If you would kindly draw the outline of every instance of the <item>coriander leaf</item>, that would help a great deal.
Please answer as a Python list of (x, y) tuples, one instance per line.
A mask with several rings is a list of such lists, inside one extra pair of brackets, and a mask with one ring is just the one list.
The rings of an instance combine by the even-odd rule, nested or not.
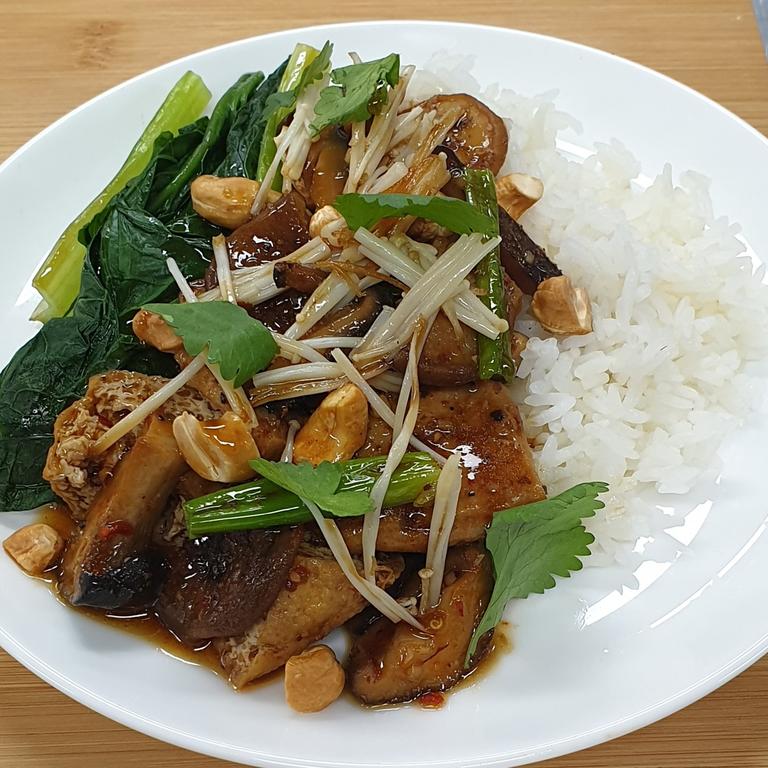
[(418, 195), (394, 194), (342, 194), (337, 197), (333, 205), (344, 217), (350, 229), (354, 231), (361, 227), (368, 229), (384, 218), (393, 217), (414, 216), (434, 222), (458, 234), (480, 233), (492, 237), (495, 226), (494, 221), (480, 210), (462, 200)]
[(315, 108), (315, 119), (311, 125), (311, 131), (315, 136), (327, 126), (366, 121), (381, 105), (386, 92), (386, 85), (395, 86), (399, 80), (400, 56), (394, 53), (382, 59), (347, 66), (332, 70), (332, 83), (321, 92)]
[(278, 351), (277, 345), (268, 329), (256, 319), (250, 317), (244, 309), (228, 302), (213, 301), (187, 304), (147, 304), (142, 308), (161, 316), (181, 337), (188, 354), (195, 356), (208, 347), (208, 361), (219, 365), (222, 376), (236, 386), (240, 386), (255, 374), (267, 367)]
[(593, 516), (595, 511), (605, 506), (596, 496), (608, 492), (608, 485), (601, 482), (579, 484), (554, 498), (500, 511), (494, 515), (486, 536), (486, 546), (492, 558), (496, 580), (489, 604), (471, 639), (466, 658), (467, 664), (474, 653), (480, 638), (499, 623), (509, 599), (524, 598), (533, 593), (541, 593), (555, 585), (554, 575), (566, 577), (583, 566), (578, 557), (590, 555), (589, 546), (595, 539), (581, 524), (582, 519)]
[(337, 517), (351, 517), (363, 515), (373, 507), (370, 497), (354, 491), (337, 491), (342, 478), (342, 466), (324, 461), (316, 467), (305, 461), (295, 465), (287, 462), (272, 462), (262, 459), (257, 459), (250, 462), (251, 466), (265, 478), (300, 497), (314, 502), (320, 509)]

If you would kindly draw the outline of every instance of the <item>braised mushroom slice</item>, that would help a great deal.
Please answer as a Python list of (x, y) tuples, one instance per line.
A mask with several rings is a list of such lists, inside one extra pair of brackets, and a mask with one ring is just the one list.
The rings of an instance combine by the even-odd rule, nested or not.
[(187, 539), (167, 552), (168, 574), (161, 589), (155, 609), (161, 621), (182, 640), (190, 644), (216, 637), (226, 637), (244, 632), (267, 613), (278, 594), (284, 587), (302, 536), (300, 527), (278, 531), (258, 530), (212, 535), (193, 540)]
[[(328, 634), (364, 609), (367, 603), (348, 580), (330, 551), (324, 548), (301, 548), (284, 582), (284, 587), (265, 616), (240, 635), (214, 641), (221, 663), (231, 683), (238, 688), (284, 665), (288, 660)], [(381, 589), (391, 586), (403, 570), (403, 561), (401, 557), (383, 556), (378, 559), (376, 582)]]
[(307, 334), (307, 338), (312, 338), (328, 336), (363, 336), (370, 327), (382, 308), (384, 301), (384, 289), (375, 286), (367, 290), (343, 307), (333, 311), (324, 318)]
[(293, 262), (276, 262), (273, 271), (273, 279), (277, 288), (289, 288), (303, 294), (312, 294), (327, 277), (327, 272), (308, 266)]
[[(394, 624), (383, 618), (376, 621), (354, 641), (347, 667), (348, 683), (353, 694), (369, 705), (411, 700), (424, 693), (447, 690), (475, 667), (490, 647), (489, 637), (472, 659), (469, 668), (465, 668), (465, 658), (472, 635), (484, 612), (492, 591), (493, 581), (490, 557), (480, 545), (473, 544), (451, 549), (448, 554), (441, 598), (437, 606), (429, 609), (419, 617), (425, 632), (404, 623)], [(404, 591), (403, 597), (416, 597), (417, 591), (411, 583)]]
[[(426, 386), (456, 386), (474, 381), (477, 377), (477, 344), (474, 332), (465, 326), (460, 324), (458, 334), (444, 313), (439, 313), (436, 318), (425, 341), (422, 353), (418, 365), (419, 383)], [(401, 372), (406, 370), (408, 359), (408, 348), (404, 347), (394, 358), (392, 366)]]
[(490, 169), (494, 175), (498, 173), (506, 158), (508, 146), (508, 132), (503, 120), (487, 106), (473, 97), (466, 94), (450, 94), (435, 96), (420, 104), (425, 112), (436, 110), (439, 119), (446, 119), (450, 121), (451, 126), (442, 144), (450, 150), (464, 167)]
[(547, 278), (558, 276), (562, 274), (561, 270), (549, 259), (545, 251), (530, 238), (524, 230), (503, 208), (499, 206), (499, 217), (500, 235), (502, 239), (500, 246), (500, 253), (502, 264), (506, 272), (523, 292), (532, 296), (538, 285)]
[[(537, 475), (519, 412), (506, 387), (500, 383), (484, 381), (476, 385), (426, 390), (422, 395), (414, 435), (445, 456), (450, 451), (460, 451), (464, 468), (462, 486), (450, 541), (454, 545), (481, 540), (495, 511), (545, 499), (544, 489)], [(379, 550), (387, 552), (426, 552), (432, 508), (409, 506), (386, 509), (381, 518), (377, 542)], [(357, 517), (338, 520), (339, 527), (350, 550), (356, 553), (361, 551), (361, 521)], [(379, 437), (376, 448), (387, 448), (387, 442)], [(378, 432), (385, 431), (381, 424), (371, 420)]]
[(147, 551), (152, 531), (186, 466), (176, 444), (170, 423), (153, 418), (144, 434), (138, 437), (130, 452), (118, 464), (114, 475), (99, 493), (88, 511), (84, 529), (70, 544), (65, 554), (60, 585), (61, 593), (72, 605), (112, 609), (135, 603), (150, 594), (158, 572), (158, 561)]
[(338, 195), (342, 194), (348, 174), (348, 166), (346, 160), (349, 138), (339, 127), (333, 126), (323, 130), (311, 146), (301, 179), (311, 204), (317, 208), (332, 204)]
[(227, 239), (232, 267), (236, 269), (246, 266), (254, 266), (266, 261), (271, 261), (291, 253), (309, 240), (308, 224), (310, 216), (303, 198), (297, 192), (292, 192), (265, 206), (255, 217), (232, 232)]

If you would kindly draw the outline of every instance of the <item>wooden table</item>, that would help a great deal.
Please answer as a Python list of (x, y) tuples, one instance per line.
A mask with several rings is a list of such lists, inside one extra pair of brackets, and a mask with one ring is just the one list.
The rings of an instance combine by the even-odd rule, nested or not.
[[(145, 70), (185, 54), (228, 41), (285, 28), (327, 22), (381, 18), (440, 18), (514, 27), (573, 39), (636, 60), (698, 89), (768, 134), (768, 70), (748, 0), (532, 0), (446, 0), (433, 6), (402, 0), (338, 0), (323, 4), (301, 0), (290, 3), (241, 3), (226, 5), (178, 0), (117, 2), (105, 0), (0, 0), (0, 161), (59, 116), (107, 88)], [(165, 745), (113, 723), (75, 703), (40, 681), (0, 650), (0, 768), (88, 768), (146, 766), (212, 768), (229, 765)], [(674, 716), (627, 737), (547, 764), (553, 768), (617, 767), (644, 768), (768, 767), (768, 658), (714, 694)]]

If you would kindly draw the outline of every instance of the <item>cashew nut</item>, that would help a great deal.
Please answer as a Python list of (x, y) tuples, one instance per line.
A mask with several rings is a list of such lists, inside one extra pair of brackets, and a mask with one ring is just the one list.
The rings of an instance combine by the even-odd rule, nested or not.
[(317, 210), (311, 217), (309, 225), (309, 233), (312, 238), (319, 237), (331, 248), (345, 248), (354, 244), (354, 236), (340, 213), (332, 205), (325, 205)]
[[(260, 186), (259, 182), (242, 177), (229, 177), (223, 178), (210, 175), (202, 175), (193, 180), (190, 185), (190, 193), (194, 210), (202, 217), (210, 222), (229, 229), (235, 229), (249, 221), (251, 217), (251, 208)], [(275, 202), (281, 195), (271, 190), (267, 195), (267, 202)]]
[(3, 543), (4, 548), (9, 556), (24, 570), (33, 575), (40, 575), (58, 562), (65, 545), (64, 539), (52, 526), (42, 523), (38, 523), (25, 526), (12, 534)]
[(291, 708), (299, 712), (308, 713), (321, 711), (336, 700), (343, 691), (345, 682), (345, 673), (331, 649), (324, 645), (317, 645), (289, 658), (285, 665), (285, 693), (286, 701)]
[(496, 190), (498, 203), (513, 219), (518, 220), (520, 216), (543, 196), (544, 188), (542, 181), (526, 174), (512, 173), (496, 180)]
[(553, 333), (559, 334), (582, 335), (592, 331), (591, 307), (588, 295), (585, 289), (573, 286), (569, 278), (563, 275), (548, 278), (540, 283), (537, 287), (531, 303), (531, 309), (534, 316), (545, 329)]
[(324, 461), (335, 462), (351, 458), (363, 445), (367, 436), (368, 418), (368, 403), (362, 391), (355, 384), (347, 383), (327, 396), (310, 417), (295, 437), (293, 455), (294, 462), (307, 461), (316, 466)]
[(142, 309), (133, 317), (132, 328), (135, 336), (149, 345), (163, 352), (176, 352), (182, 349), (182, 340), (161, 316)]
[(188, 465), (200, 476), (206, 479), (218, 482), (241, 482), (251, 478), (256, 474), (249, 464), (251, 459), (259, 458), (259, 453), (252, 435), (245, 423), (233, 412), (226, 412), (219, 420), (201, 421), (186, 411), (174, 420), (173, 430), (179, 449)]

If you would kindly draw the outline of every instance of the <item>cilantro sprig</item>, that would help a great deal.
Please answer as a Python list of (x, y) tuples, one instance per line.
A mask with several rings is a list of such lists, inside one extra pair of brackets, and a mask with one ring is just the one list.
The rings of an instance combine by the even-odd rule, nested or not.
[(479, 209), (462, 200), (418, 195), (396, 194), (358, 194), (350, 193), (337, 196), (333, 206), (341, 213), (350, 229), (354, 231), (361, 227), (369, 229), (381, 220), (390, 217), (414, 216), (434, 222), (458, 234), (467, 234), (478, 233), (493, 236), (495, 225), (493, 220)]
[(278, 347), (270, 331), (259, 321), (249, 316), (244, 309), (228, 302), (211, 301), (182, 304), (146, 304), (143, 309), (161, 316), (179, 335), (188, 354), (195, 356), (207, 348), (207, 358), (210, 363), (218, 364), (223, 378), (233, 383), (237, 388), (257, 373), (265, 369), (278, 352)]
[(393, 53), (381, 59), (346, 66), (332, 70), (332, 83), (322, 90), (315, 108), (315, 118), (311, 125), (311, 130), (315, 135), (328, 126), (365, 121), (384, 105), (387, 86), (395, 86), (399, 80), (400, 56)]
[(524, 598), (531, 594), (540, 593), (555, 586), (554, 576), (569, 577), (571, 573), (582, 568), (580, 557), (589, 556), (594, 537), (584, 527), (582, 520), (592, 516), (605, 504), (596, 497), (608, 491), (608, 485), (602, 482), (591, 482), (578, 485), (553, 498), (501, 511), (495, 514), (486, 536), (486, 546), (492, 557), (495, 575), (495, 585), (487, 608), (471, 639), (466, 658), (467, 663), (475, 652), (479, 639), (500, 622), (507, 604), (511, 599)]
[(363, 515), (373, 508), (372, 501), (367, 494), (338, 490), (343, 474), (341, 465), (335, 463), (323, 462), (316, 467), (307, 462), (293, 464), (286, 462), (271, 462), (260, 458), (250, 462), (252, 468), (265, 478), (303, 499), (307, 499), (313, 502), (322, 510), (336, 517), (351, 517)]

